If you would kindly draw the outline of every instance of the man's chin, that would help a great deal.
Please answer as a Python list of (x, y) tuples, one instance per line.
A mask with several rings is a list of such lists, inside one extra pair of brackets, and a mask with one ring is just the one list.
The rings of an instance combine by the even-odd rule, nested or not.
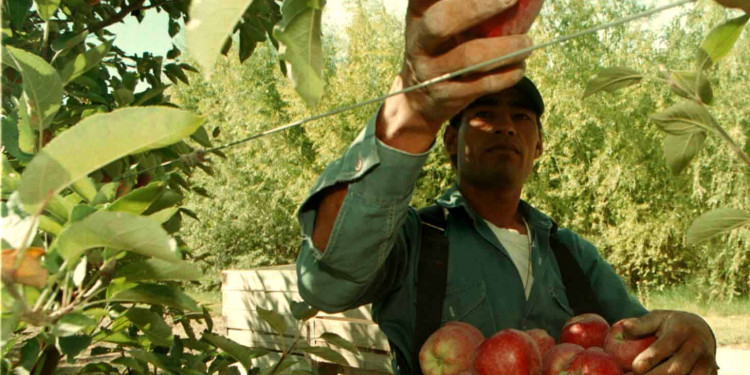
[(462, 173), (460, 177), (462, 182), (468, 183), (478, 188), (485, 189), (506, 189), (518, 185), (521, 179), (519, 175), (506, 170), (498, 170), (494, 171), (486, 171), (471, 173)]

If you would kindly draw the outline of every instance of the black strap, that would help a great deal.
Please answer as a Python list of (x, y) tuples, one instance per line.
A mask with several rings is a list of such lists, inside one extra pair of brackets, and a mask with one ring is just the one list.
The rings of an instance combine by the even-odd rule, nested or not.
[(422, 375), (419, 363), (419, 350), (428, 337), (440, 327), (447, 282), (447, 268), (449, 253), (449, 245), (448, 240), (444, 233), (446, 226), (446, 218), (443, 209), (435, 204), (419, 210), (419, 214), (422, 224), (421, 244), (417, 269), (415, 330), (411, 349), (413, 369), (409, 367), (402, 355), (397, 357), (400, 375), (410, 374), (415, 375)]
[(598, 313), (600, 310), (593, 290), (584, 272), (569, 249), (561, 242), (557, 234), (557, 224), (553, 222), (549, 238), (552, 251), (557, 261), (563, 284), (565, 288), (568, 301), (575, 315), (579, 315), (585, 313)]

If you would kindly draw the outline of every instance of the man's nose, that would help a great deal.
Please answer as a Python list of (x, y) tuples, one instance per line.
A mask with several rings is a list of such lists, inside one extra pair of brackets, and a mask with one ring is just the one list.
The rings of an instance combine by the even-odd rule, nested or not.
[(516, 135), (515, 125), (513, 121), (511, 113), (508, 111), (500, 111), (496, 117), (492, 125), (493, 129), (492, 128), (493, 133), (497, 134)]

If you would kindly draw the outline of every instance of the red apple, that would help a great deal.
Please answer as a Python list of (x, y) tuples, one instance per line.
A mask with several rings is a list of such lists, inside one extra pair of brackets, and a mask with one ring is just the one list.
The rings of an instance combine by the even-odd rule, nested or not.
[(657, 340), (657, 337), (652, 335), (640, 337), (629, 336), (625, 331), (621, 320), (614, 324), (605, 339), (604, 348), (606, 352), (614, 356), (622, 368), (628, 371), (632, 370), (632, 362), (640, 353), (650, 346), (653, 342)]
[(580, 345), (585, 348), (596, 347), (603, 347), (605, 338), (608, 332), (610, 327), (606, 320), (597, 314), (588, 313), (573, 317), (566, 322), (563, 328), (560, 339), (560, 343), (571, 343)]
[(587, 349), (575, 355), (568, 363), (563, 374), (568, 375), (623, 375), (623, 372), (620, 368), (615, 358), (611, 355), (603, 351), (590, 349)]
[(544, 353), (555, 345), (555, 341), (545, 330), (541, 329), (532, 329), (524, 331), (535, 341), (537, 345), (541, 354), (544, 355)]
[(475, 327), (465, 322), (449, 322), (437, 330), (426, 340), (421, 349), (419, 355), (420, 365), (424, 375), (455, 375), (471, 369), (474, 352), (484, 339), (483, 334)]
[(567, 343), (562, 343), (550, 348), (542, 357), (543, 371), (543, 375), (557, 375), (562, 371), (573, 356), (580, 352), (584, 351), (583, 347), (579, 345)]
[(528, 31), (541, 10), (544, 0), (517, 0), (516, 4), (497, 15), (485, 21), (476, 27), (477, 33), (484, 37), (492, 37), (508, 35), (523, 34)]
[(476, 350), (473, 366), (475, 375), (494, 375), (498, 374), (509, 375), (541, 375), (541, 355), (538, 348), (531, 337), (522, 331), (513, 329), (504, 329), (484, 341)]

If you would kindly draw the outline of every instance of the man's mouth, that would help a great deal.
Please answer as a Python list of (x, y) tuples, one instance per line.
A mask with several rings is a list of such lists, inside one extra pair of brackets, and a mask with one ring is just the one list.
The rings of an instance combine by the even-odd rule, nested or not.
[(521, 153), (520, 149), (514, 145), (510, 144), (497, 144), (499, 145), (494, 145), (488, 148), (487, 151), (490, 152), (504, 152), (502, 151), (509, 152), (507, 151), (513, 152), (520, 155)]

